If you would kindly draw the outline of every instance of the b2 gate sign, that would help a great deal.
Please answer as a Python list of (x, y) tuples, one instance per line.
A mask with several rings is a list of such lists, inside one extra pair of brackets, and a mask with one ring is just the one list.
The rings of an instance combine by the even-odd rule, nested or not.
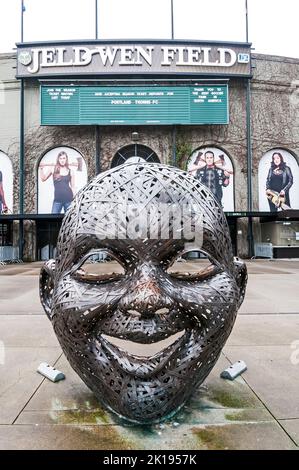
[(41, 125), (48, 125), (135, 125), (204, 124), (228, 124), (229, 119), (228, 112), (228, 85), (171, 86), (128, 87), (56, 86), (41, 86)]

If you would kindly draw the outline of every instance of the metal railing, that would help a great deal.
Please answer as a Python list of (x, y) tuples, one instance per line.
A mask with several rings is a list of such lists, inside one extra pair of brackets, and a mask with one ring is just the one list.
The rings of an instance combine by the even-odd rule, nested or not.
[(18, 262), (19, 260), (19, 247), (15, 246), (0, 246), (0, 263), (3, 264), (7, 262)]
[(272, 243), (255, 243), (254, 245), (254, 249), (255, 257), (270, 258), (270, 259), (273, 258), (273, 247)]

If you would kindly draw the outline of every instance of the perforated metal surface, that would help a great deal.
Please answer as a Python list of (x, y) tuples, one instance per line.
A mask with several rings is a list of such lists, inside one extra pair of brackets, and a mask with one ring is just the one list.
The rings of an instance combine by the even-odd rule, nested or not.
[[(74, 369), (104, 405), (125, 418), (142, 423), (155, 422), (179, 409), (212, 369), (233, 326), (238, 309), (244, 298), (247, 276), (246, 266), (240, 261), (233, 258), (227, 224), (221, 208), (211, 193), (193, 177), (178, 169), (158, 164), (127, 164), (100, 174), (78, 193), (63, 221), (58, 240), (56, 264), (51, 261), (41, 270), (40, 291), (41, 300), (67, 358)], [(194, 274), (169, 272), (169, 268), (186, 249), (186, 239), (174, 239), (174, 228), (171, 221), (169, 239), (156, 238), (112, 239), (107, 231), (117, 207), (135, 203), (144, 214), (152, 207), (161, 203), (178, 205), (195, 204), (202, 216), (202, 251), (208, 255), (211, 265)], [(82, 266), (89, 254), (103, 248), (124, 267), (124, 274), (112, 273), (108, 276), (87, 276)], [(149, 358), (125, 351), (135, 345), (154, 345), (168, 338), (170, 344)], [(126, 224), (126, 217), (120, 215), (117, 221), (118, 229)]]

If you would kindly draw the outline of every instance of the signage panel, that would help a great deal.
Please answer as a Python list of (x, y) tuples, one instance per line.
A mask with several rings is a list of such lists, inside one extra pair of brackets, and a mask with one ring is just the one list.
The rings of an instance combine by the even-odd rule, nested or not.
[(104, 125), (134, 125), (201, 124), (228, 124), (228, 89), (227, 85), (171, 86), (128, 87), (56, 86), (41, 86), (41, 125), (89, 125), (93, 124)]
[(41, 43), (23, 43), (17, 45), (17, 78), (38, 78), (87, 76), (118, 75), (137, 74), (167, 75), (172, 74), (193, 75), (197, 74), (226, 77), (232, 76), (247, 77), (251, 76), (250, 61), (250, 44), (244, 43), (232, 43), (189, 41), (161, 41), (111, 41), (107, 42), (97, 41)]

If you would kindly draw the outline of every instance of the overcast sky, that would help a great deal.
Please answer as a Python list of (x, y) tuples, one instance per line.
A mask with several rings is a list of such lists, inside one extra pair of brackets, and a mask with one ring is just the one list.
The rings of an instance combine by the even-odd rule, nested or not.
[[(173, 0), (174, 8), (174, 39), (245, 41), (245, 0)], [(95, 35), (95, 0), (24, 0), (26, 10), (24, 14), (24, 41), (71, 39), (93, 39)], [(99, 13), (98, 17), (99, 39), (118, 39), (123, 38), (146, 39), (150, 38), (163, 39), (171, 39), (171, 19), (170, 10), (171, 0), (98, 0)], [(299, 0), (248, 0), (249, 14), (249, 40), (257, 52), (299, 58), (299, 35), (298, 31), (299, 15)], [(20, 39), (20, 10), (21, 0), (0, 0), (0, 52), (9, 52)]]

